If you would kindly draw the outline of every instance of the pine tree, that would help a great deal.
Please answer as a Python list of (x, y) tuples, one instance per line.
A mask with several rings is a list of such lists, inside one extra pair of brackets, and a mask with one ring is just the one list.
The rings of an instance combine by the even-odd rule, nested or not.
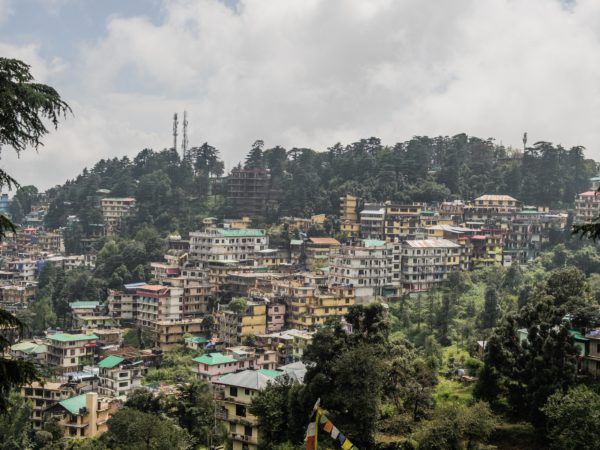
[(247, 169), (253, 169), (264, 168), (264, 161), (262, 147), (263, 149), (264, 143), (262, 140), (258, 140), (253, 143), (252, 147), (247, 156), (245, 161), (244, 168)]
[(498, 294), (496, 290), (492, 288), (488, 288), (485, 293), (485, 297), (484, 308), (480, 317), (481, 325), (482, 329), (489, 329), (495, 327), (497, 323), (499, 318), (500, 312), (498, 304)]

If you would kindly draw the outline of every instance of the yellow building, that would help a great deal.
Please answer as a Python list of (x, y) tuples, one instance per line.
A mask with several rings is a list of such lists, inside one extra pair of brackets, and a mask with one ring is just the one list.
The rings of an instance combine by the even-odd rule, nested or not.
[(387, 204), (385, 207), (385, 217), (384, 230), (385, 240), (389, 242), (393, 242), (399, 238), (415, 234), (420, 225), (420, 218), (424, 205), (420, 203), (415, 203), (411, 204)]
[(69, 398), (61, 401), (48, 409), (47, 413), (54, 417), (59, 417), (59, 424), (64, 431), (64, 438), (89, 438), (97, 436), (103, 433), (107, 430), (107, 422), (114, 413), (118, 410), (120, 403), (118, 400), (100, 396), (95, 392), (88, 392), (88, 393)]
[(499, 212), (512, 212), (518, 210), (518, 200), (510, 196), (506, 195), (484, 195), (479, 197), (474, 200), (474, 206), (480, 208), (488, 208), (493, 209)]
[(304, 250), (306, 258), (305, 261), (306, 268), (309, 270), (316, 270), (328, 265), (330, 257), (337, 251), (341, 245), (340, 242), (333, 238), (323, 237), (311, 237), (304, 245)]
[(350, 307), (356, 303), (354, 288), (343, 286), (332, 286), (325, 288), (304, 283), (300, 279), (277, 283), (275, 288), (277, 297), (284, 299), (287, 305), (289, 326), (299, 329), (310, 329), (323, 324), (329, 319), (338, 320), (345, 316), (348, 312)]
[(41, 430), (44, 424), (44, 412), (50, 407), (60, 401), (71, 397), (75, 395), (75, 391), (72, 387), (65, 383), (53, 382), (34, 382), (21, 388), (21, 395), (32, 403), (32, 408), (31, 421), (34, 430)]
[(256, 450), (259, 442), (258, 419), (248, 411), (254, 397), (284, 372), (260, 369), (258, 370), (246, 370), (221, 376), (214, 384), (215, 399), (217, 404), (216, 416), (228, 429), (233, 445), (233, 450)]
[(358, 198), (349, 194), (348, 194), (340, 198), (340, 232), (349, 237), (359, 237), (360, 233), (360, 225), (358, 222)]
[(265, 334), (267, 329), (267, 307), (265, 303), (260, 303), (247, 301), (245, 310), (241, 312), (236, 312), (228, 310), (221, 311), (218, 318), (218, 333), (220, 340), (229, 345), (238, 345), (242, 343), (244, 337), (250, 335), (254, 336), (258, 335)]

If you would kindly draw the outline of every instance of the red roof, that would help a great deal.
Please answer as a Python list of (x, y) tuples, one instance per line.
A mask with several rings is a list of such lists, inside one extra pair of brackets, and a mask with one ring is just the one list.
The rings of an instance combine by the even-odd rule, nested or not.
[(470, 239), (485, 239), (488, 237), (484, 235), (474, 235), (470, 237), (472, 238)]
[(596, 196), (598, 193), (595, 191), (585, 191), (587, 192), (580, 193), (579, 196), (589, 197), (592, 196)]

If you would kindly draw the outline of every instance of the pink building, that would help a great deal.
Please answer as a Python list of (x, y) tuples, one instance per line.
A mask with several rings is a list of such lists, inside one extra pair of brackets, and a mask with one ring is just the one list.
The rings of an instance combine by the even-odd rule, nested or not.
[(267, 305), (267, 333), (271, 333), (275, 332), (280, 331), (284, 328), (285, 322), (285, 316), (286, 308), (285, 304), (276, 303), (272, 303)]
[(230, 356), (217, 352), (215, 353), (205, 354), (192, 359), (194, 362), (198, 363), (197, 373), (199, 378), (210, 381), (216, 380), (221, 376), (228, 373), (232, 373), (244, 368), (246, 361), (240, 361)]

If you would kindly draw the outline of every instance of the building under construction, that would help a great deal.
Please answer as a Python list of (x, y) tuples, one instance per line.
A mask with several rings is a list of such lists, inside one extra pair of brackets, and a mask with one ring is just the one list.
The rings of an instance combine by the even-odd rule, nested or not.
[(228, 203), (239, 216), (264, 216), (270, 203), (277, 200), (277, 193), (271, 189), (271, 175), (269, 169), (255, 168), (250, 169), (234, 168), (228, 177), (227, 182), (227, 199)]

